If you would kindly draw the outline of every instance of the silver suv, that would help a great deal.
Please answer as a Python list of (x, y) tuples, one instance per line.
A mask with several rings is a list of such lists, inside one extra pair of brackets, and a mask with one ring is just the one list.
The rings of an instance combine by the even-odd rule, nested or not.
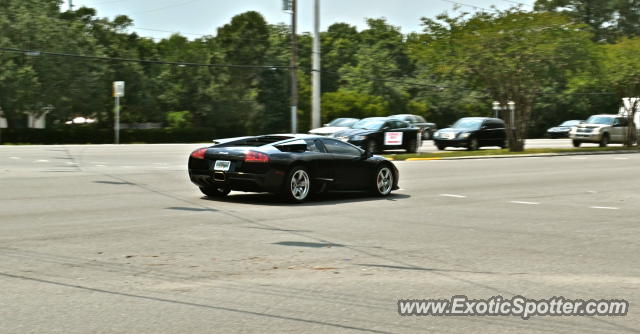
[(610, 143), (624, 143), (625, 139), (628, 134), (629, 128), (629, 120), (625, 117), (617, 115), (593, 115), (584, 123), (573, 127), (568, 135), (573, 141), (573, 147), (580, 147), (582, 143), (598, 143), (601, 147), (605, 147)]

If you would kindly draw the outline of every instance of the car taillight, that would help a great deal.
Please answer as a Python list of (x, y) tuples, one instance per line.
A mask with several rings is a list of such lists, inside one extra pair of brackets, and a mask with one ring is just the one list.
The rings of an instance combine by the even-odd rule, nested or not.
[(250, 151), (245, 155), (245, 157), (244, 161), (246, 162), (259, 163), (268, 163), (269, 161), (269, 156), (266, 154), (260, 152)]
[(191, 153), (191, 157), (197, 159), (203, 159), (205, 158), (205, 154), (207, 150), (207, 148), (201, 148), (196, 150)]

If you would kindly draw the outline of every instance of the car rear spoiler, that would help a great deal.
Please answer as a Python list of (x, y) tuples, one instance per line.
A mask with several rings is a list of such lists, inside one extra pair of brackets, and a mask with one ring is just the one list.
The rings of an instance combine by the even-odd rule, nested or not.
[(250, 138), (254, 138), (251, 136), (246, 136), (244, 137), (238, 137), (230, 138), (216, 139), (212, 141), (214, 145), (222, 144), (236, 141), (241, 140), (247, 139)]

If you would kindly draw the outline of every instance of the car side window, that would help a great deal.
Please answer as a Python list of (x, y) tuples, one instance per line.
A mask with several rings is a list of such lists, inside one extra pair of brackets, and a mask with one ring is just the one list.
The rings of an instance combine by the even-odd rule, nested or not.
[(400, 121), (394, 121), (393, 123), (392, 129), (398, 129), (408, 127), (408, 124), (404, 122)]
[(619, 126), (628, 126), (628, 122), (626, 118), (618, 118), (614, 124), (615, 125), (617, 124)]
[(320, 147), (320, 143), (316, 140), (306, 140), (307, 146), (307, 151), (310, 152), (322, 153), (323, 152), (321, 148)]
[(336, 140), (326, 139), (322, 142), (329, 153), (342, 155), (359, 156), (361, 155), (361, 151), (355, 147), (349, 144)]

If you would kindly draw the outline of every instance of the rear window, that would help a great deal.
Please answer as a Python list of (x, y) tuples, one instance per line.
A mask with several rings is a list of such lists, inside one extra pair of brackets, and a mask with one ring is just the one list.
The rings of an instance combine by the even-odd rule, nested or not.
[(246, 138), (241, 140), (225, 143), (218, 147), (233, 147), (242, 146), (257, 147), (267, 145), (286, 140), (293, 139), (293, 137), (289, 136), (261, 136), (257, 137)]

